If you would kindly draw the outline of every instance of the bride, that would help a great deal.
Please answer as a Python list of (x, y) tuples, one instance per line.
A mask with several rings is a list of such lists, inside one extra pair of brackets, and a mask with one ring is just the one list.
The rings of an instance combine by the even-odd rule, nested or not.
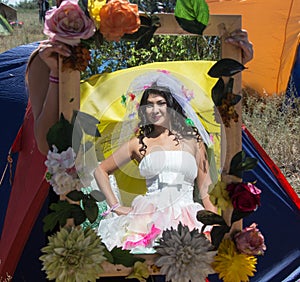
[[(188, 91), (181, 82), (166, 71), (153, 71), (135, 79), (128, 92), (129, 108), (136, 111), (139, 119), (138, 132), (134, 137), (125, 143), (116, 151), (96, 168), (94, 175), (100, 190), (104, 193), (109, 209), (105, 214), (105, 219), (100, 221), (98, 232), (109, 251), (115, 246), (135, 252), (148, 253), (154, 251), (155, 240), (162, 234), (163, 230), (171, 227), (176, 228), (180, 222), (191, 230), (196, 228), (200, 231), (202, 224), (196, 219), (197, 211), (204, 209), (215, 211), (215, 207), (210, 203), (208, 195), (208, 187), (211, 183), (207, 147), (211, 145), (209, 137), (189, 103)], [(131, 207), (122, 206), (112, 189), (108, 176), (131, 160), (138, 161), (140, 174), (146, 179), (147, 190), (146, 194), (137, 196), (133, 201)], [(199, 191), (203, 206), (193, 201), (194, 181)], [(129, 116), (133, 116), (133, 112), (129, 112)]]

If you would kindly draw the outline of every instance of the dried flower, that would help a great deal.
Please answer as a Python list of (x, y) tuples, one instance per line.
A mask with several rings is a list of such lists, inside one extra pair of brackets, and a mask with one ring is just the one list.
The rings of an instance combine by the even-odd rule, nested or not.
[(72, 46), (76, 45), (80, 43), (80, 39), (88, 39), (93, 35), (95, 31), (95, 27), (93, 21), (88, 17), (85, 14), (78, 4), (78, 0), (64, 0), (58, 8), (52, 9), (46, 13), (44, 29), (44, 34), (49, 36), (51, 39), (65, 43)]
[(124, 34), (131, 34), (135, 32), (139, 29), (140, 25), (140, 21), (138, 7), (136, 4), (132, 4), (125, 0), (111, 0), (101, 8), (100, 13), (101, 22), (100, 25), (100, 31), (103, 35), (106, 40), (111, 41), (119, 41)]
[(222, 210), (226, 210), (228, 207), (232, 206), (231, 201), (229, 197), (228, 191), (226, 189), (227, 184), (226, 183), (222, 181), (218, 181), (215, 185), (211, 192), (209, 193), (210, 197), (210, 200), (212, 204), (218, 207)]
[(214, 261), (212, 265), (215, 271), (219, 274), (219, 278), (226, 282), (234, 282), (249, 281), (249, 276), (254, 276), (254, 272), (256, 271), (255, 265), (256, 267), (257, 259), (253, 256), (251, 256), (239, 253), (236, 249), (235, 245), (233, 241), (229, 239), (224, 239), (219, 246), (217, 255), (215, 257)]
[(46, 270), (47, 278), (51, 280), (55, 278), (57, 282), (62, 281), (96, 281), (102, 271), (101, 263), (107, 259), (104, 256), (104, 250), (105, 248), (102, 244), (99, 236), (92, 229), (88, 228), (84, 230), (80, 228), (62, 228), (59, 232), (49, 237), (49, 242), (47, 246), (41, 249), (44, 254), (39, 258), (43, 262), (43, 266), (42, 270)]
[(212, 247), (208, 239), (196, 229), (189, 231), (188, 227), (179, 223), (177, 230), (172, 229), (163, 231), (162, 238), (159, 239), (159, 245), (155, 247), (156, 251), (160, 255), (155, 264), (161, 268), (161, 273), (165, 275), (167, 281), (171, 280), (174, 282), (204, 281), (208, 274), (214, 273), (211, 264), (216, 253), (215, 251), (212, 251)]
[(261, 190), (260, 190), (251, 183), (232, 183), (227, 185), (227, 191), (229, 192), (229, 196), (231, 199), (234, 209), (236, 209), (239, 211), (246, 212), (250, 212), (256, 210), (256, 209), (260, 203), (260, 198)]
[(137, 279), (141, 282), (146, 282), (146, 279), (150, 276), (148, 268), (146, 264), (141, 262), (142, 261), (136, 261), (133, 267), (133, 272), (125, 278), (128, 279)]
[(257, 224), (253, 223), (250, 227), (246, 227), (241, 231), (236, 234), (235, 233), (234, 239), (237, 249), (242, 253), (249, 255), (263, 255), (265, 250), (266, 250), (266, 247), (264, 243), (264, 238), (260, 231), (256, 228)]

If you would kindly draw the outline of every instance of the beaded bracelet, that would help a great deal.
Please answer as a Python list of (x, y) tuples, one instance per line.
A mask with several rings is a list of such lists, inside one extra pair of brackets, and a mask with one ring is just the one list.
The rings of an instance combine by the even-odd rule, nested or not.
[(51, 75), (49, 75), (49, 81), (53, 83), (58, 84), (59, 82), (59, 78)]
[(103, 216), (103, 217), (111, 213), (112, 212), (114, 212), (114, 210), (121, 206), (120, 203), (117, 203), (111, 207), (100, 215)]

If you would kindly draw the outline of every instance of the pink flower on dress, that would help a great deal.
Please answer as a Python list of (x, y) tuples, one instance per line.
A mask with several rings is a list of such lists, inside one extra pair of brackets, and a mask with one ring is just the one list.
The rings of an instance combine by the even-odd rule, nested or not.
[(88, 39), (93, 35), (95, 31), (95, 27), (93, 21), (88, 17), (85, 14), (78, 4), (78, 0), (64, 0), (59, 7), (51, 10), (46, 13), (44, 29), (44, 34), (49, 36), (52, 40), (59, 41), (72, 46), (77, 45), (81, 39)]
[(260, 231), (256, 228), (257, 224), (253, 223), (250, 227), (245, 228), (234, 236), (234, 240), (237, 248), (240, 252), (249, 255), (263, 255), (265, 250), (266, 250), (266, 247), (264, 243), (264, 238)]

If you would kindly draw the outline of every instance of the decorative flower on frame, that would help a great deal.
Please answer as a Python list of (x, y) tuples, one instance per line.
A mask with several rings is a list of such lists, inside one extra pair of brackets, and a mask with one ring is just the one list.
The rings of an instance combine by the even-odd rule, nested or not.
[(232, 206), (228, 191), (226, 189), (227, 185), (226, 183), (222, 181), (218, 181), (214, 186), (214, 187), (209, 194), (211, 203), (222, 210), (226, 210), (228, 207)]
[(95, 27), (93, 21), (88, 17), (85, 14), (79, 5), (77, 0), (64, 0), (59, 7), (48, 11), (46, 14), (44, 29), (44, 34), (49, 36), (53, 41), (59, 41), (72, 46), (79, 44), (81, 39), (87, 39), (94, 35)]
[(100, 10), (100, 31), (105, 39), (109, 41), (119, 41), (124, 34), (132, 34), (137, 31), (140, 27), (140, 20), (138, 8), (137, 4), (132, 4), (126, 0), (111, 0), (103, 6)]
[(103, 271), (101, 263), (106, 260), (104, 253), (105, 248), (102, 244), (99, 236), (95, 232), (94, 230), (88, 228), (84, 230), (81, 228), (67, 228), (65, 227), (52, 236), (49, 236), (49, 244), (41, 249), (44, 254), (39, 258), (43, 262), (43, 266), (42, 270), (46, 271), (47, 278), (51, 280), (54, 279), (58, 282), (67, 281), (95, 281)]
[(100, 11), (102, 7), (106, 4), (106, 0), (88, 0), (88, 11), (90, 16), (94, 21), (94, 22), (98, 30), (100, 26), (100, 20), (101, 22), (100, 15)]
[(161, 273), (166, 275), (166, 280), (168, 281), (172, 280), (173, 282), (206, 281), (207, 276), (214, 273), (211, 264), (216, 253), (215, 251), (212, 251), (212, 246), (204, 234), (200, 233), (195, 229), (189, 232), (189, 228), (179, 223), (177, 230), (172, 228), (164, 231), (158, 245), (155, 248), (157, 252), (160, 256), (155, 263), (158, 267), (161, 267)]
[(266, 246), (264, 242), (264, 237), (258, 229), (256, 223), (254, 223), (247, 227), (242, 230), (234, 235), (234, 239), (237, 249), (242, 253), (249, 255), (263, 255), (265, 250), (266, 250)]
[(234, 282), (249, 281), (249, 277), (253, 277), (256, 270), (257, 258), (253, 256), (246, 255), (238, 252), (233, 241), (230, 239), (224, 239), (219, 246), (217, 255), (215, 256), (214, 261), (212, 265), (214, 269), (218, 274), (220, 279), (223, 279), (224, 282)]
[(251, 183), (232, 183), (227, 185), (227, 191), (229, 192), (229, 196), (232, 202), (233, 207), (237, 210), (243, 212), (251, 212), (257, 209), (257, 208), (260, 204), (260, 198), (261, 190), (259, 190), (256, 186)]
[(65, 151), (58, 153), (58, 150), (54, 144), (53, 147), (53, 151), (49, 150), (45, 164), (47, 167), (46, 179), (52, 186), (55, 193), (59, 195), (67, 193), (73, 190), (80, 190), (83, 186), (80, 176), (87, 182), (91, 182), (92, 179), (85, 170), (85, 167), (81, 165), (80, 167), (76, 168), (75, 162), (76, 158), (76, 155), (72, 147), (70, 147)]
[(126, 277), (126, 279), (136, 279), (140, 281), (141, 282), (146, 282), (146, 280), (150, 275), (148, 268), (146, 264), (140, 261), (136, 261), (133, 267), (133, 272)]

